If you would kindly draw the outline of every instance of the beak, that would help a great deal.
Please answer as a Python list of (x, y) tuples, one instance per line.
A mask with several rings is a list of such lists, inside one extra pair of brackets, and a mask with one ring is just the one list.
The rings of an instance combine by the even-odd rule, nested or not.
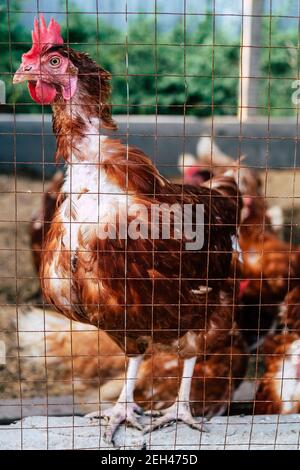
[(22, 63), (15, 73), (13, 79), (13, 83), (14, 85), (17, 84), (27, 81), (32, 80), (36, 80), (36, 75), (35, 75), (31, 73), (27, 70), (25, 72), (23, 65)]

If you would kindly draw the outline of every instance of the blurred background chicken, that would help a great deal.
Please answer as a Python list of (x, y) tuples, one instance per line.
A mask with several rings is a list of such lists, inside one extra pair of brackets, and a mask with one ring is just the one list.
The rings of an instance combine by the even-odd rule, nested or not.
[(279, 313), (280, 321), (281, 325), (286, 329), (288, 329), (288, 331), (300, 334), (300, 283), (296, 287), (292, 288), (285, 298), (283, 303), (281, 304)]
[(257, 172), (243, 164), (243, 158), (236, 160), (224, 153), (210, 136), (204, 135), (200, 137), (196, 150), (196, 157), (191, 154), (180, 154), (178, 162), (178, 168), (183, 173), (185, 182), (189, 184), (199, 183), (201, 178), (203, 182), (209, 180), (212, 176), (221, 175), (229, 171), (238, 171), (237, 181), (241, 192), (244, 197), (251, 196), (255, 196), (261, 194), (262, 188), (262, 182)]
[(262, 347), (262, 351), (266, 370), (263, 376), (258, 390), (256, 396), (254, 410), (256, 414), (278, 414), (300, 413), (300, 307), (300, 284), (291, 290), (286, 296), (280, 308), (280, 327), (283, 328), (281, 333), (268, 335), (265, 339)]
[(45, 381), (49, 396), (71, 393), (75, 396), (75, 402), (87, 404), (81, 407), (82, 412), (89, 412), (88, 402), (99, 402), (99, 386), (114, 378), (123, 382), (126, 362), (124, 354), (112, 340), (103, 331), (99, 331), (94, 327), (69, 320), (52, 311), (32, 308), (19, 312), (17, 325), (12, 324), (11, 328), (18, 326), (19, 334), (20, 360), (20, 373), (23, 380), (23, 396), (30, 396), (33, 383)]
[(212, 176), (224, 174), (226, 172), (231, 171), (235, 172), (239, 189), (243, 196), (243, 210), (242, 219), (248, 217), (249, 209), (258, 216), (262, 218), (266, 218), (266, 225), (270, 223), (274, 231), (281, 231), (283, 223), (283, 216), (281, 208), (277, 206), (268, 207), (264, 196), (264, 183), (261, 176), (258, 171), (253, 168), (248, 167), (244, 162), (244, 156), (236, 159), (224, 153), (218, 146), (213, 138), (207, 135), (203, 135), (199, 139), (196, 150), (196, 156), (189, 153), (181, 154), (178, 160), (178, 169), (183, 175), (184, 181), (189, 184), (200, 184), (209, 180)]
[(278, 206), (268, 207), (262, 180), (258, 172), (248, 166), (243, 162), (243, 158), (236, 160), (222, 152), (213, 139), (208, 136), (201, 136), (197, 146), (197, 158), (190, 154), (179, 156), (179, 168), (183, 173), (184, 181), (193, 184), (209, 184), (208, 180), (212, 175), (230, 172), (234, 172), (243, 200), (243, 206), (239, 231), (239, 244), (243, 254), (243, 263), (239, 263), (233, 277), (241, 277), (239, 298), (238, 323), (249, 345), (253, 348), (271, 328), (276, 328), (280, 304), (289, 290), (295, 286), (300, 275), (300, 261), (298, 248), (282, 240), (283, 218), (282, 210)]
[[(229, 339), (227, 347), (223, 347), (211, 354), (197, 360), (191, 388), (191, 407), (194, 415), (210, 417), (224, 414), (232, 402), (232, 395), (244, 378), (247, 367), (248, 358), (246, 352), (245, 345), (237, 329)], [(182, 361), (178, 359), (178, 355), (162, 352), (155, 355), (144, 361), (139, 374), (135, 394), (137, 402), (146, 409), (160, 410), (170, 406), (174, 403), (180, 382), (180, 378), (183, 365)]]
[(284, 332), (280, 334), (267, 336), (264, 342), (263, 351), (266, 370), (261, 382), (255, 398), (254, 411), (257, 414), (279, 414), (300, 413), (300, 336), (295, 333), (290, 333)]
[(265, 211), (265, 203), (263, 198), (258, 198), (253, 201), (241, 223), (239, 240), (244, 262), (240, 267), (240, 274), (242, 278), (239, 302), (240, 304), (238, 319), (239, 325), (249, 343), (255, 345), (258, 339), (262, 338), (271, 328), (276, 328), (280, 305), (289, 290), (296, 286), (299, 281), (300, 267), (300, 257), (299, 248), (283, 241), (279, 237), (274, 231), (270, 220)]

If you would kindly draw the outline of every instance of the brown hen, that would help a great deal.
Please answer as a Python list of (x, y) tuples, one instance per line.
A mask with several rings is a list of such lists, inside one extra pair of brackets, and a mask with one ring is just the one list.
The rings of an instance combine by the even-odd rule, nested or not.
[[(86, 54), (78, 52), (64, 45), (58, 24), (52, 19), (48, 28), (42, 16), (39, 25), (36, 19), (33, 35), (33, 45), (30, 51), (22, 56), (22, 63), (14, 77), (14, 83), (27, 81), (31, 97), (39, 103), (52, 105), (54, 131), (57, 143), (56, 158), (63, 157), (68, 166), (65, 181), (60, 195), (61, 203), (56, 211), (46, 238), (40, 271), (41, 283), (46, 301), (67, 317), (105, 330), (117, 343), (129, 357), (125, 385), (115, 406), (105, 412), (109, 422), (105, 437), (110, 443), (120, 423), (126, 421), (141, 430), (141, 425), (138, 420), (139, 407), (135, 404), (133, 396), (136, 378), (144, 353), (154, 343), (176, 349), (184, 361), (181, 383), (177, 400), (154, 424), (151, 429), (179, 419), (201, 431), (202, 426), (192, 418), (189, 405), (189, 397), (193, 372), (197, 356), (210, 353), (218, 345), (226, 343), (232, 328), (232, 305), (223, 304), (223, 286), (230, 273), (232, 257), (232, 237), (236, 236), (237, 225), (241, 203), (235, 181), (230, 177), (213, 180), (211, 188), (197, 188), (172, 184), (160, 174), (143, 152), (102, 134), (103, 128), (112, 130), (116, 128), (108, 102), (110, 91), (110, 74), (101, 68)], [(170, 214), (170, 235), (163, 237), (165, 206), (176, 208), (188, 205), (193, 216), (188, 223), (188, 231), (180, 234), (174, 209)], [(193, 249), (188, 245), (195, 222), (202, 228), (201, 243)], [(153, 221), (152, 210), (155, 205), (164, 205), (158, 218)], [(204, 225), (196, 218), (199, 205), (203, 209)], [(151, 231), (145, 234), (140, 227), (150, 227)], [(185, 222), (181, 212), (180, 227)]]

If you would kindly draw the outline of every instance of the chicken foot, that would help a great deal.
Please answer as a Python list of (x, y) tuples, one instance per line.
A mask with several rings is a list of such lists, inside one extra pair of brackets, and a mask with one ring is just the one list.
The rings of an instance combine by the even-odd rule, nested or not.
[(133, 395), (138, 369), (143, 358), (143, 356), (137, 356), (129, 359), (124, 385), (117, 401), (114, 406), (101, 412), (95, 411), (85, 416), (91, 419), (102, 418), (109, 420), (104, 435), (104, 439), (106, 443), (113, 444), (113, 437), (119, 426), (124, 422), (140, 430), (144, 430), (138, 420), (138, 415), (144, 414), (142, 410), (134, 401)]

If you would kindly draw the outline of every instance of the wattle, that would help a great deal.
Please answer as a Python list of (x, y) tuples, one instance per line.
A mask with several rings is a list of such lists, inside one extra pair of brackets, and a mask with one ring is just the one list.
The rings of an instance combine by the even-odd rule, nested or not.
[(51, 104), (54, 100), (57, 92), (54, 86), (45, 82), (41, 81), (43, 80), (39, 80), (35, 83), (31, 82), (28, 83), (29, 92), (33, 100), (40, 104)]

